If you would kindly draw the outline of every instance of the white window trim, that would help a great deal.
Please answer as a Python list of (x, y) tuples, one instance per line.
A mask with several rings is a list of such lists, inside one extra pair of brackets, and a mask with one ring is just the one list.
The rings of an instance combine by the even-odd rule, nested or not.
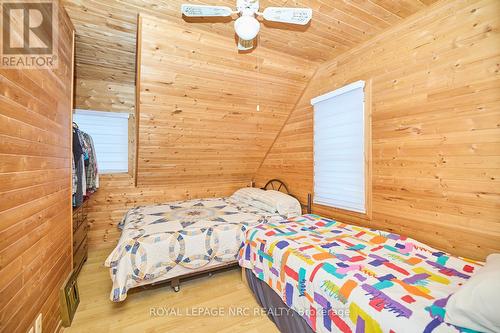
[[(336, 209), (343, 210), (349, 213), (357, 213), (368, 216), (371, 215), (368, 195), (369, 191), (369, 180), (365, 178), (369, 175), (367, 168), (370, 166), (366, 165), (367, 153), (366, 149), (368, 148), (366, 145), (369, 133), (366, 129), (367, 121), (370, 121), (367, 117), (367, 106), (366, 104), (368, 100), (367, 93), (365, 88), (366, 82), (362, 80), (359, 80), (332, 91), (311, 99), (311, 105), (313, 106), (319, 103), (359, 88), (363, 89), (363, 132), (365, 144), (364, 145), (364, 173), (365, 177), (364, 182), (365, 206), (363, 210), (359, 210), (351, 207), (348, 208), (341, 205), (336, 205), (334, 206), (330, 203), (319, 200), (313, 195), (313, 203)], [(315, 174), (314, 176), (315, 168), (315, 161), (313, 161), (313, 186), (315, 186)], [(313, 141), (313, 151), (315, 144)]]
[(365, 81), (361, 80), (360, 80), (347, 85), (333, 91), (311, 99), (311, 105), (314, 105), (313, 106), (318, 103), (329, 99), (359, 88), (363, 88), (364, 90), (365, 85)]

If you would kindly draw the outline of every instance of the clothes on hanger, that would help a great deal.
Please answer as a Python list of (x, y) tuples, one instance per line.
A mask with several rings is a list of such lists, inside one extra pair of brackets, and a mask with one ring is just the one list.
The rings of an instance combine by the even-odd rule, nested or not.
[(99, 180), (97, 164), (97, 159), (93, 141), (90, 135), (80, 130), (77, 125), (73, 122), (73, 202), (73, 206), (76, 207), (80, 206), (83, 202), (85, 198), (89, 196), (97, 190), (99, 186)]
[(84, 145), (84, 150), (88, 159), (85, 159), (86, 179), (87, 191), (94, 192), (98, 187), (98, 179), (97, 160), (94, 148), (94, 143), (92, 138), (89, 134), (82, 132), (82, 134)]
[(76, 174), (76, 166), (74, 157), (72, 157), (72, 194), (74, 195), (76, 192), (77, 188), (78, 178)]

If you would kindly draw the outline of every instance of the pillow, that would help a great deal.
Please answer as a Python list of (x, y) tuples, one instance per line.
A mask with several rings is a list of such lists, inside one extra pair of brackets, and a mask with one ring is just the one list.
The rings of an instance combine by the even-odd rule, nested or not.
[(276, 207), (271, 206), (263, 202), (256, 200), (252, 200), (247, 203), (247, 204), (254, 207), (265, 211), (273, 214), (277, 213), (277, 211)]
[(302, 214), (301, 206), (298, 200), (291, 196), (281, 192), (273, 190), (269, 190), (256, 197), (256, 200), (261, 201), (272, 207), (276, 207), (277, 212), (281, 215), (287, 216), (289, 218), (298, 216)]
[(500, 305), (500, 253), (488, 255), (484, 268), (482, 268), (465, 283), (449, 299), (446, 306), (445, 322), (457, 326), (483, 332), (500, 332), (500, 317), (499, 313)]
[(256, 200), (256, 198), (262, 195), (262, 193), (264, 193), (267, 191), (258, 188), (246, 187), (238, 190), (230, 197), (234, 199), (235, 200), (240, 201), (245, 203), (250, 204), (251, 201)]
[(271, 190), (266, 191), (258, 188), (252, 188), (248, 187), (237, 190), (231, 197), (233, 199), (275, 214), (276, 212), (289, 218), (298, 216), (302, 214), (301, 206), (298, 200), (282, 192)]

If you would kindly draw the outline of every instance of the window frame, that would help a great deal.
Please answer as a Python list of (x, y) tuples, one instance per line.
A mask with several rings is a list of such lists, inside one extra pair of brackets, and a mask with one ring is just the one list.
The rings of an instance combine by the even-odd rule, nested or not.
[[(312, 110), (313, 114), (313, 164), (313, 205), (318, 207), (322, 211), (327, 210), (337, 215), (344, 216), (348, 218), (353, 218), (359, 220), (372, 220), (372, 83), (371, 79), (364, 81), (360, 80), (352, 83), (343, 85), (339, 88), (311, 99)], [(322, 203), (316, 203), (314, 199), (315, 197), (315, 182), (316, 178), (315, 157), (315, 153), (316, 145), (314, 141), (315, 129), (315, 122), (314, 105), (320, 102), (357, 88), (363, 86), (364, 98), (364, 184), (365, 206), (365, 212), (359, 212)]]

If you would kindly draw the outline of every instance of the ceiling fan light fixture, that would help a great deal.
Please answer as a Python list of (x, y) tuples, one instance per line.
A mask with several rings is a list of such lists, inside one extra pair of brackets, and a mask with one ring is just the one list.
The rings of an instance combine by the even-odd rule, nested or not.
[(235, 22), (235, 29), (236, 33), (241, 39), (246, 40), (251, 40), (255, 38), (258, 34), (260, 29), (260, 23), (255, 17), (251, 16), (240, 16)]
[[(260, 0), (232, 0), (236, 2), (236, 10), (232, 10), (231, 7), (220, 6), (185, 4), (181, 5), (181, 11), (184, 17), (229, 17), (233, 18), (236, 13), (239, 16), (234, 23), (234, 27), (237, 37), (237, 45), (238, 51), (248, 51), (253, 49), (257, 46), (255, 40), (260, 30), (260, 21), (255, 17), (262, 17), (265, 21), (299, 25), (307, 25), (312, 18), (313, 12), (311, 8), (275, 7), (268, 7), (262, 12), (260, 12)], [(281, 2), (286, 3), (289, 1), (282, 1)]]

